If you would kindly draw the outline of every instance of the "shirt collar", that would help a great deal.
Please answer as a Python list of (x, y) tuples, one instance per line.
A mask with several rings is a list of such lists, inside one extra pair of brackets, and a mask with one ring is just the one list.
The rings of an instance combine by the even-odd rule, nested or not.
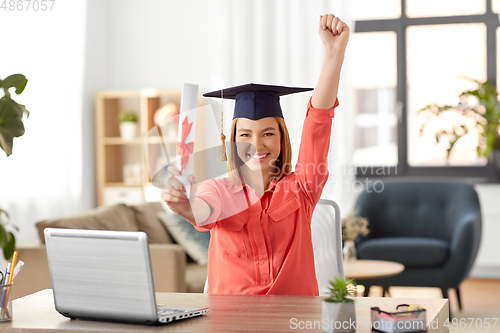
[[(233, 194), (235, 194), (243, 190), (244, 187), (251, 188), (246, 184), (234, 184), (233, 182)], [(275, 184), (279, 181), (275, 178), (272, 178), (272, 179), (267, 190), (265, 191), (270, 191), (277, 185)]]

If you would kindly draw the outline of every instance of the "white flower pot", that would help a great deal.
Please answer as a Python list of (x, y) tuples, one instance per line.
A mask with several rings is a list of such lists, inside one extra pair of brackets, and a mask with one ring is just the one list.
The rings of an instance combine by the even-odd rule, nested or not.
[(323, 332), (332, 333), (343, 333), (354, 332), (356, 327), (356, 319), (354, 303), (335, 303), (322, 301), (322, 326)]
[(121, 138), (124, 139), (131, 139), (136, 138), (137, 128), (137, 123), (133, 122), (124, 122), (120, 123), (120, 130)]

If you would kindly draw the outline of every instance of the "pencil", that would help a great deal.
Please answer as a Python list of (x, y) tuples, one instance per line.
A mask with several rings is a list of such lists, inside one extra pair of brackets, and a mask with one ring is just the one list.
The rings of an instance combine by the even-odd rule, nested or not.
[[(7, 287), (6, 297), (2, 313), (2, 316), (5, 316), (5, 312), (7, 311), (8, 300), (9, 300), (10, 287), (11, 286)], [(18, 251), (14, 251), (11, 268), (12, 272), (14, 268), (16, 263), (18, 253), (16, 252)], [(12, 282), (13, 274), (10, 274), (9, 276), (8, 283), (6, 283), (10, 285)]]

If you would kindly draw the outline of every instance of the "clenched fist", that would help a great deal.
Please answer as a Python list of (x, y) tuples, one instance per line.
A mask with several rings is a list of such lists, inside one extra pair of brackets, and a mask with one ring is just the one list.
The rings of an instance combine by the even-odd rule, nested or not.
[(344, 53), (348, 42), (350, 30), (346, 23), (342, 21), (337, 17), (332, 14), (320, 15), (319, 26), (319, 34), (327, 52), (331, 52), (336, 53), (340, 52)]

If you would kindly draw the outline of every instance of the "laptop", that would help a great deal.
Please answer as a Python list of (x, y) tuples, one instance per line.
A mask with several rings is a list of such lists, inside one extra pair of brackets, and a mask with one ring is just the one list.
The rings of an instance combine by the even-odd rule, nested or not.
[(144, 232), (111, 231), (47, 228), (44, 231), (48, 260), (56, 310), (65, 317), (94, 320), (128, 322), (148, 324), (167, 323), (178, 320), (206, 314), (209, 308), (190, 307), (173, 305), (156, 305), (156, 299), (147, 236)]

